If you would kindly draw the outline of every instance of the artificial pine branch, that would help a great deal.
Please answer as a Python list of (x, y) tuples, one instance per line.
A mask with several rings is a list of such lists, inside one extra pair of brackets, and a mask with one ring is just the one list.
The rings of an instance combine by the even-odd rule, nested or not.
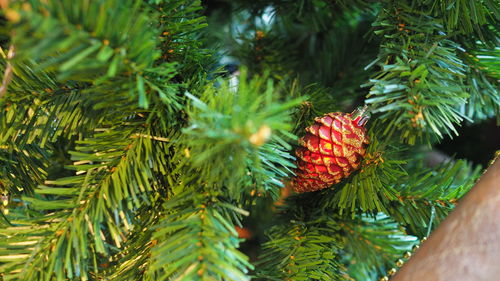
[(498, 80), (499, 76), (495, 69), (497, 69), (495, 58), (499, 55), (499, 48), (487, 49), (483, 44), (475, 44), (477, 47), (469, 52), (462, 52), (462, 60), (468, 65), (466, 84), (470, 94), (470, 99), (463, 109), (467, 116), (473, 120), (482, 120), (500, 115), (500, 96), (498, 92)]
[(377, 27), (375, 33), (384, 36), (378, 58), (372, 64), (378, 63), (380, 69), (369, 82), (371, 88), (366, 102), (374, 106), (374, 112), (382, 113), (381, 118), (387, 121), (385, 133), (390, 135), (397, 131), (401, 139), (411, 144), (415, 144), (417, 138), (422, 137), (429, 133), (440, 138), (445, 134), (457, 133), (455, 126), (464, 120), (464, 116), (458, 111), (458, 107), (466, 102), (467, 96), (463, 83), (465, 76), (463, 63), (457, 56), (455, 52), (459, 45), (447, 39), (438, 21), (422, 13), (416, 12), (412, 7), (404, 2), (388, 2), (373, 25)]
[(470, 164), (465, 161), (459, 160), (455, 162), (445, 163), (431, 170), (423, 168), (423, 165), (417, 165), (410, 170), (414, 170), (394, 188), (398, 191), (399, 202), (392, 202), (393, 206), (388, 209), (388, 214), (395, 220), (407, 228), (408, 232), (421, 238), (427, 236), (429, 231), (429, 227), (435, 228), (447, 215), (454, 207), (458, 199), (467, 193), (476, 181), (479, 175), (480, 167), (473, 168)]
[[(225, 79), (213, 64), (223, 55), (203, 48), (206, 24), (200, 0), (98, 1), (25, 1), (0, 4), (9, 22), (4, 28), (6, 41), (0, 41), (1, 47), (16, 46), (16, 56), (5, 55), (0, 68), (5, 77), (0, 92), (0, 263), (0, 280), (250, 280), (253, 267), (241, 250), (235, 226), (243, 227), (241, 218), (251, 213), (258, 223), (274, 219), (255, 269), (256, 276), (266, 280), (319, 280), (372, 279), (405, 249), (418, 237), (435, 228), (473, 184), (479, 171), (461, 160), (435, 167), (424, 167), (417, 158), (423, 152), (415, 147), (425, 138), (430, 145), (441, 136), (452, 134), (465, 119), (473, 121), (498, 115), (496, 44), (498, 40), (494, 19), (499, 10), (494, 1), (409, 0), (401, 1), (292, 1), (286, 0), (232, 1), (216, 31), (226, 45), (230, 59), (247, 65), (240, 68), (239, 78)], [(291, 196), (275, 215), (270, 201), (278, 199), (282, 186), (293, 177), (295, 136), (318, 114), (349, 109), (360, 102), (364, 89), (358, 86), (371, 75), (369, 99), (374, 113), (370, 122), (370, 145), (361, 170), (328, 191)], [(378, 54), (375, 67), (361, 68)], [(372, 22), (375, 34), (367, 33)]]
[(404, 252), (409, 250), (417, 241), (416, 237), (405, 234), (403, 230), (399, 224), (383, 213), (380, 213), (374, 216), (361, 215), (353, 221), (349, 220), (341, 221), (340, 226), (343, 232), (344, 244), (345, 246), (342, 252), (343, 260), (349, 267), (348, 273), (356, 280), (370, 280), (384, 274), (394, 261), (401, 257)]
[(248, 262), (246, 256), (238, 251), (239, 240), (231, 217), (227, 217), (227, 213), (239, 212), (246, 213), (212, 195), (208, 192), (204, 193), (198, 189), (194, 189), (177, 195), (166, 203), (164, 207), (169, 213), (156, 228), (152, 238), (159, 244), (153, 247), (151, 254), (151, 263), (148, 269), (148, 274), (156, 277), (155, 280), (205, 280), (209, 279), (216, 280), (251, 280), (246, 274), (251, 266)]
[(283, 210), (282, 217), (278, 224), (271, 228), (268, 232), (269, 240), (263, 246), (264, 251), (260, 257), (257, 266), (257, 278), (260, 280), (339, 280), (347, 276), (342, 272), (343, 268), (339, 260), (338, 253), (340, 246), (338, 231), (340, 227), (336, 222), (334, 218), (327, 215), (317, 216), (313, 216), (302, 210), (290, 200), (288, 201), (289, 207)]
[[(228, 188), (230, 197), (237, 198), (246, 193), (253, 193), (270, 192), (277, 194), (272, 189), (282, 186), (278, 179), (274, 178), (278, 167), (286, 169), (293, 166), (290, 155), (283, 150), (291, 148), (285, 140), (294, 137), (287, 131), (291, 130), (290, 119), (290, 110), (301, 102), (301, 99), (295, 99), (278, 104), (277, 99), (279, 88), (275, 89), (272, 81), (265, 76), (257, 77), (247, 81), (246, 70), (241, 71), (237, 90), (224, 83), (218, 88), (208, 86), (199, 98), (192, 95), (188, 95), (192, 101), (188, 109), (190, 120), (189, 126), (183, 130), (188, 151), (187, 158), (192, 154), (198, 157), (190, 159), (192, 166), (208, 184), (215, 184), (214, 180)], [(251, 183), (256, 181), (268, 183), (259, 186)], [(287, 173), (279, 172), (283, 177)]]
[[(33, 209), (42, 211), (46, 210), (57, 211), (62, 214), (61, 210), (74, 208), (74, 212), (68, 212), (59, 220), (54, 221), (50, 214), (42, 225), (50, 227), (54, 232), (50, 235), (40, 238), (40, 247), (31, 253), (34, 260), (19, 273), (24, 276), (36, 279), (41, 278), (39, 274), (44, 271), (53, 272), (55, 277), (60, 278), (64, 277), (73, 278), (73, 272), (84, 279), (88, 279), (90, 273), (96, 274), (99, 270), (94, 262), (99, 259), (97, 253), (109, 254), (115, 251), (114, 247), (121, 248), (124, 236), (130, 229), (130, 212), (143, 204), (149, 204), (145, 196), (138, 202), (138, 197), (140, 193), (151, 191), (148, 181), (151, 176), (147, 165), (137, 165), (136, 160), (142, 158), (141, 153), (152, 155), (143, 150), (152, 145), (143, 143), (151, 140), (140, 138), (123, 138), (122, 134), (104, 132), (95, 138), (86, 140), (73, 154), (76, 161), (74, 168), (84, 173), (79, 175), (68, 178), (59, 179), (50, 183), (56, 187), (41, 188), (35, 191), (41, 198), (34, 198), (24, 197), (23, 200)], [(50, 259), (54, 261), (59, 254), (66, 253), (66, 259), (64, 263), (52, 264), (46, 264), (42, 261), (46, 258), (44, 251), (51, 252)], [(85, 144), (93, 144), (91, 152), (95, 152), (96, 143), (102, 152), (87, 154)], [(116, 149), (108, 150), (112, 147), (116, 147), (121, 143), (121, 151)], [(99, 137), (106, 141), (96, 142)], [(146, 164), (149, 160), (145, 158), (142, 163)], [(103, 229), (111, 235), (104, 235)], [(134, 163), (132, 168), (129, 163)]]

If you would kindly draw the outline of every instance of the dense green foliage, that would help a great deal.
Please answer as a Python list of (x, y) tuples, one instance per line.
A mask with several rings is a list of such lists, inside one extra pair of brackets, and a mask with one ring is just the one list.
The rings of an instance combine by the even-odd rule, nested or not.
[[(434, 145), (444, 138), (454, 136), (461, 124), (500, 117), (498, 28), (496, 20), (500, 15), (500, 6), (493, 0), (471, 1), (467, 0), (341, 1), (312, 0), (206, 1), (205, 9), (199, 0), (29, 0), (21, 1), (2, 1), (0, 72), (3, 76), (0, 92), (0, 220), (0, 280), (375, 280), (384, 274), (404, 252), (430, 233), (473, 185), (482, 168), (455, 158), (432, 166), (427, 161)], [(294, 194), (274, 206), (294, 171), (294, 146), (314, 117), (327, 112), (346, 111), (367, 103), (373, 116), (367, 126), (371, 141), (361, 169), (331, 189), (305, 194)], [(244, 254), (236, 227), (244, 227), (245, 223), (260, 225), (254, 239), (260, 243), (257, 257)], [(230, 63), (239, 65), (237, 74), (223, 70)]]

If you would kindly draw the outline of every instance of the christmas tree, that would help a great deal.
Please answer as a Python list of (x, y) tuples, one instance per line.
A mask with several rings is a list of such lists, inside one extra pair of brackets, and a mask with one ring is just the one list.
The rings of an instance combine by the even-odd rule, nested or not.
[(500, 118), (498, 24), (500, 5), (494, 0), (380, 0), (261, 0), (257, 1), (137, 0), (0, 0), (1, 18), (0, 157), (0, 280), (388, 280), (463, 197), (471, 189), (485, 167), (454, 157), (433, 158), (437, 144), (459, 135), (462, 126)]

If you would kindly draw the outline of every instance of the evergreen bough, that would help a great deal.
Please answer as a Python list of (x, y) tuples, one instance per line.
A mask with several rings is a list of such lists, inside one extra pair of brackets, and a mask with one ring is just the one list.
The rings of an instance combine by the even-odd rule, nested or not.
[[(307, 280), (374, 280), (385, 273), (396, 259), (439, 224), (458, 200), (472, 187), (482, 168), (454, 158), (431, 168), (423, 158), (441, 138), (455, 135), (460, 124), (499, 117), (498, 72), (498, 3), (492, 0), (316, 1), (304, 0), (220, 1), (218, 10), (204, 10), (199, 0), (28, 0), (24, 1), (2, 1), (1, 71), (3, 78), (0, 93), (0, 189), (5, 205), (0, 208), (0, 280)], [(330, 190), (291, 196), (278, 207), (273, 205), (294, 170), (293, 148), (298, 137), (313, 118), (327, 112), (346, 111), (364, 100), (371, 107), (372, 119), (368, 126), (371, 141), (361, 170)], [(268, 229), (257, 261), (252, 261), (239, 249), (241, 241), (236, 230), (248, 216)], [(229, 58), (242, 64), (238, 79), (217, 65)]]

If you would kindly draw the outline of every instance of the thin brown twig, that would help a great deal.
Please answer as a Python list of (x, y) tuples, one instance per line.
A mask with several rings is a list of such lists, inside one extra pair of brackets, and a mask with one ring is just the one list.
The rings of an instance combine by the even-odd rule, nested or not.
[(170, 142), (170, 140), (169, 138), (154, 136), (142, 134), (136, 134), (134, 135), (133, 135), (129, 138), (141, 138), (139, 137), (147, 138), (158, 141), (166, 142)]
[(0, 98), (2, 98), (5, 94), (7, 90), (8, 85), (10, 82), (12, 78), (13, 74), (13, 68), (11, 62), (10, 64), (10, 60), (14, 57), (15, 53), (15, 48), (12, 44), (9, 48), (7, 56), (7, 64), (3, 77), (2, 84), (0, 87)]

